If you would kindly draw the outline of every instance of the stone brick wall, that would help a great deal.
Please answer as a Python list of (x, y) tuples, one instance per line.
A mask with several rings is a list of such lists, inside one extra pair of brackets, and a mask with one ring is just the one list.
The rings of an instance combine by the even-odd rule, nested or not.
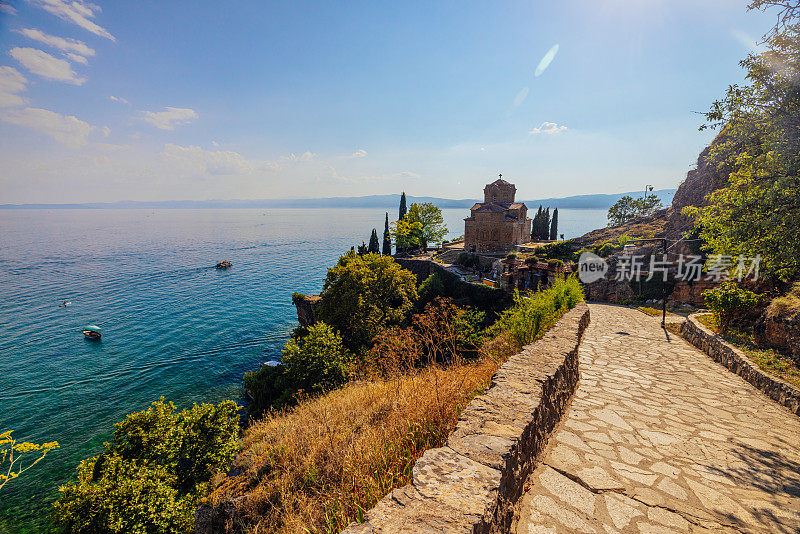
[(800, 416), (800, 390), (785, 382), (764, 372), (743, 353), (701, 324), (696, 318), (697, 314), (693, 314), (686, 319), (681, 328), (681, 333), (686, 340), (705, 352), (713, 359), (744, 378), (748, 382), (788, 409), (795, 414)]
[(476, 252), (491, 252), (511, 250), (515, 245), (530, 241), (531, 221), (524, 215), (520, 215), (522, 222), (505, 219), (505, 214), (491, 211), (489, 212), (478, 212), (465, 219), (465, 251), (472, 251), (473, 246)]
[(476, 398), (467, 406), (444, 447), (427, 451), (413, 466), (412, 483), (393, 491), (366, 514), (364, 523), (351, 525), (342, 532), (349, 534), (380, 533), (507, 532), (511, 525), (514, 505), (521, 495), (525, 481), (539, 459), (550, 434), (564, 413), (578, 381), (578, 348), (582, 334), (589, 322), (589, 310), (584, 302), (569, 312), (540, 340), (525, 347), (521, 353), (511, 357), (496, 373), (487, 392)]

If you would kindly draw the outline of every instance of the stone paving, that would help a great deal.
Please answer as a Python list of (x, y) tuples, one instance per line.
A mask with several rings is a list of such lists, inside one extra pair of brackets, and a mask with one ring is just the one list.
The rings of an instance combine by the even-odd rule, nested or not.
[(580, 349), (580, 380), (572, 404), (558, 429), (552, 434), (541, 464), (531, 474), (517, 509), (516, 532), (520, 534), (575, 532), (763, 532), (800, 533), (800, 419), (678, 337), (661, 329), (660, 320), (628, 308), (603, 304), (590, 304), (591, 320)]

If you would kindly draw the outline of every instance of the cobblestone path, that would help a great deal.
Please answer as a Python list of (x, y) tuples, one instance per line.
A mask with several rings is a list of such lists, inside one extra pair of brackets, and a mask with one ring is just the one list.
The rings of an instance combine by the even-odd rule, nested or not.
[(542, 462), (531, 475), (517, 510), (516, 532), (520, 534), (574, 532), (800, 532), (800, 420), (741, 379), (675, 335), (660, 328), (660, 321), (638, 311), (612, 305), (590, 304), (591, 321), (579, 350), (581, 377), (576, 394), (564, 420), (551, 437)]

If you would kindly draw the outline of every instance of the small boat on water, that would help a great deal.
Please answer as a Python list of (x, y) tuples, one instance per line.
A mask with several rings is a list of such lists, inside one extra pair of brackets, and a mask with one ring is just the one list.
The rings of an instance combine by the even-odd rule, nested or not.
[(101, 331), (99, 327), (95, 325), (86, 325), (82, 330), (82, 332), (87, 339), (96, 340), (101, 339)]
[(229, 260), (222, 260), (224, 261), (219, 261), (216, 265), (216, 269), (220, 270), (224, 270), (229, 268), (232, 266), (232, 262)]

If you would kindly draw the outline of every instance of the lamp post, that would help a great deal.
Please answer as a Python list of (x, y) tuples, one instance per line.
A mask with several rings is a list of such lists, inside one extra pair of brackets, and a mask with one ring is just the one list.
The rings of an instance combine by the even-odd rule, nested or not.
[(644, 198), (646, 199), (648, 195), (647, 196), (648, 191), (652, 192), (653, 188), (653, 186), (648, 184), (648, 185), (645, 186), (644, 194)]

